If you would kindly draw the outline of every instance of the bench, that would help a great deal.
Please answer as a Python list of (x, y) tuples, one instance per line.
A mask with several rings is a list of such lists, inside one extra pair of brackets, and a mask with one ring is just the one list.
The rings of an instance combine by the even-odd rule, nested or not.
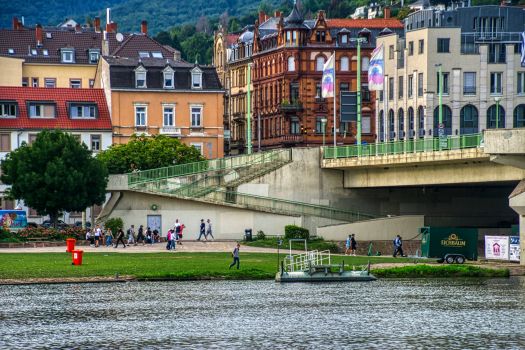
[(28, 241), (48, 241), (48, 238), (42, 237), (35, 237), (31, 238), (27, 238)]

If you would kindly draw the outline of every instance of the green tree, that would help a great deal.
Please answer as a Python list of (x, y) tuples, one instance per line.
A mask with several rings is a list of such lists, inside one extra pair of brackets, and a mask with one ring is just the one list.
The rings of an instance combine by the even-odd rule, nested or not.
[(170, 33), (169, 33), (166, 31), (162, 30), (154, 36), (153, 39), (163, 45), (167, 45), (171, 46), (172, 44), (172, 39)]
[(164, 135), (152, 135), (152, 138), (148, 138), (143, 134), (138, 137), (135, 133), (127, 144), (114, 144), (107, 149), (97, 154), (97, 158), (105, 164), (110, 174), (119, 174), (128, 173), (137, 170), (145, 170), (205, 160), (194, 146), (190, 147), (175, 138), (171, 138)]
[(213, 54), (207, 57), (207, 51), (209, 47), (213, 47), (214, 37), (208, 36), (204, 33), (200, 33), (191, 37), (187, 40), (182, 43), (183, 50), (185, 53), (186, 61), (193, 63), (198, 60), (199, 64), (211, 64)]
[(230, 26), (230, 31), (234, 32), (240, 30), (241, 28), (237, 22), (233, 19)]
[(93, 157), (92, 153), (85, 144), (80, 144), (72, 134), (57, 129), (55, 130), (44, 130), (38, 134), (36, 139), (31, 146), (24, 142), (19, 148), (8, 154), (1, 164), (2, 173), (0, 180), (5, 184), (10, 185), (6, 192), (10, 198), (23, 200), (26, 205), (36, 210), (39, 215), (49, 215), (57, 228), (58, 213), (63, 211), (74, 212), (84, 211), (88, 207), (95, 205), (102, 205), (105, 199), (108, 173), (102, 162)]

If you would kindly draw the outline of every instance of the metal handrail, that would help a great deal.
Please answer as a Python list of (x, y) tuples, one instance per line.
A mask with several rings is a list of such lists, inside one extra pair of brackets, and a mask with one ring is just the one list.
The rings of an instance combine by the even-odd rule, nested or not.
[(446, 138), (446, 146), (439, 141), (445, 141), (441, 138), (434, 138), (414, 139), (402, 141), (383, 142), (364, 145), (339, 146), (335, 147), (325, 147), (324, 159), (342, 158), (389, 155), (405, 153), (411, 153), (470, 148), (483, 147), (483, 133), (457, 136), (450, 136)]

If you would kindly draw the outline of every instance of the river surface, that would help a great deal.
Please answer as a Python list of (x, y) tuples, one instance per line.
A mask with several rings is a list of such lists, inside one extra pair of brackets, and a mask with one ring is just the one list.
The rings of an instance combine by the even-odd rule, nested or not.
[(316, 284), (312, 283), (280, 284), (270, 281), (222, 281), (109, 283), (0, 286), (0, 349), (525, 349), (525, 277), (506, 278), (414, 279), (382, 280), (375, 282)]

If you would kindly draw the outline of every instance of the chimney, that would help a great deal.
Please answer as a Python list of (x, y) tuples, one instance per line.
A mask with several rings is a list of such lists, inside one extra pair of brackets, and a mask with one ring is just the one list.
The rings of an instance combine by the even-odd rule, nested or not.
[(18, 27), (19, 21), (17, 17), (13, 17), (13, 30), (18, 30)]
[(274, 13), (274, 17), (279, 17), (280, 15), (279, 11), (275, 11)]
[(80, 24), (77, 23), (75, 27), (75, 32), (81, 32), (81, 28)]
[(107, 8), (107, 24), (108, 26), (111, 22), (111, 9), (109, 8)]
[(102, 53), (101, 51), (102, 56), (109, 56), (109, 41), (107, 36), (107, 32), (105, 30), (103, 33), (102, 49)]
[(95, 31), (98, 33), (101, 31), (100, 18), (101, 17), (95, 17), (94, 22)]
[(265, 21), (268, 21), (270, 19), (270, 15), (265, 15)]
[(113, 23), (112, 21), (111, 26), (112, 26), (112, 30), (116, 33), (117, 33), (117, 23)]
[(264, 21), (264, 11), (259, 11), (259, 24), (262, 24)]
[(36, 27), (36, 37), (37, 45), (41, 45), (43, 43), (43, 39), (42, 26), (41, 24), (37, 24)]
[(145, 35), (149, 34), (147, 32), (147, 21), (142, 21), (141, 26), (141, 33)]
[(174, 53), (174, 60), (179, 61), (181, 60), (181, 52), (179, 50), (175, 50)]
[(389, 7), (385, 7), (384, 12), (384, 18), (386, 19), (390, 19), (390, 9)]

